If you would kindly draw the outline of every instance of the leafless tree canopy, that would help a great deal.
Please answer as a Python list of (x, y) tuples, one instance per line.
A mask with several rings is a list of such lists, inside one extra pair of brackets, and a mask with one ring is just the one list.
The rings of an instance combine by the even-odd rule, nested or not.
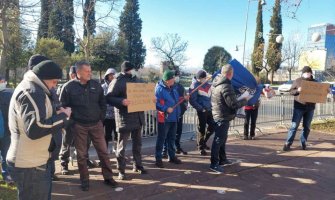
[(177, 34), (167, 34), (162, 37), (158, 37), (152, 38), (151, 42), (152, 44), (152, 50), (156, 52), (158, 56), (160, 56), (163, 61), (168, 61), (174, 65), (174, 66), (178, 66), (178, 67), (183, 65), (187, 59), (185, 55), (185, 52), (188, 46), (188, 42), (187, 41), (183, 41), (181, 37)]

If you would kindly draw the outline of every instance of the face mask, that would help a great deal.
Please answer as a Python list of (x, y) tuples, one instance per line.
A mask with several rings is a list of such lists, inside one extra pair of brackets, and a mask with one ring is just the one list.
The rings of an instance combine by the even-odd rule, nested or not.
[(306, 72), (302, 74), (302, 77), (306, 79), (309, 79), (311, 77), (311, 73), (307, 72)]
[(6, 88), (6, 84), (7, 84), (5, 81), (4, 83), (0, 83), (0, 90), (5, 89)]
[(176, 76), (175, 79), (175, 83), (179, 83), (180, 79), (180, 77)]

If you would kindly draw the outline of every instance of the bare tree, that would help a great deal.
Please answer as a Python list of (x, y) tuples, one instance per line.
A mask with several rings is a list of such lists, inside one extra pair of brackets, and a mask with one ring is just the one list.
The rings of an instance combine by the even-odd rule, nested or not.
[(289, 80), (291, 80), (291, 78), (292, 70), (297, 66), (300, 56), (302, 52), (302, 47), (300, 43), (292, 37), (285, 41), (282, 51), (283, 57), (286, 58), (287, 69), (289, 73)]
[(158, 56), (160, 56), (163, 61), (167, 61), (171, 64), (174, 69), (179, 69), (179, 67), (183, 65), (187, 59), (185, 55), (185, 52), (188, 46), (188, 42), (187, 41), (183, 41), (181, 37), (177, 34), (166, 34), (162, 37), (158, 37), (152, 38), (151, 42), (152, 44), (152, 50), (156, 52)]

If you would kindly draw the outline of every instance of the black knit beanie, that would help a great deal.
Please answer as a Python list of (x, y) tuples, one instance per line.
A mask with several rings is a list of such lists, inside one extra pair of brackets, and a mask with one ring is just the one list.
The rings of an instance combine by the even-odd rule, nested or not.
[(50, 59), (44, 56), (39, 54), (34, 54), (36, 55), (31, 56), (28, 62), (28, 69), (32, 70), (34, 66), (35, 66), (41, 62), (46, 60), (50, 60)]
[(302, 70), (302, 74), (303, 73), (307, 72), (312, 73), (312, 71), (311, 67), (307, 66), (304, 66)]
[(207, 76), (207, 75), (206, 71), (202, 70), (199, 70), (196, 75), (196, 79), (200, 79), (208, 77)]
[(46, 60), (41, 62), (34, 67), (33, 67), (32, 71), (42, 80), (59, 79), (61, 79), (63, 74), (62, 73), (62, 69), (57, 64), (50, 60)]
[(126, 72), (131, 70), (135, 68), (133, 64), (132, 63), (128, 61), (124, 61), (121, 65), (121, 70), (122, 72)]

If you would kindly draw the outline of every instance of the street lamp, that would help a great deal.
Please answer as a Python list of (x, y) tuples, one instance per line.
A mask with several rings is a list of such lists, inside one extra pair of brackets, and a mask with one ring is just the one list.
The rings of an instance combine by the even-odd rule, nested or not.
[(266, 4), (265, 0), (248, 0), (248, 3), (246, 17), (245, 30), (244, 37), (243, 52), (243, 56), (242, 60), (243, 60), (242, 62), (244, 66), (245, 53), (246, 39), (247, 32), (248, 22), (248, 16), (250, 4), (251, 1), (261, 1), (261, 5), (264, 6), (262, 5), (266, 5)]

